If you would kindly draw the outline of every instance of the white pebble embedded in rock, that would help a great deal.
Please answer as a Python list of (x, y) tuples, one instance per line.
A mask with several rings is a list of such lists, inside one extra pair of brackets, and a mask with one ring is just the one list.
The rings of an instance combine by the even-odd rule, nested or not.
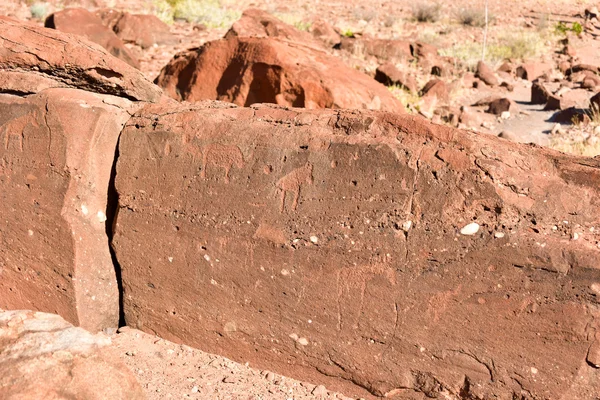
[(327, 395), (327, 391), (326, 387), (322, 385), (318, 385), (312, 390), (311, 394), (315, 396), (325, 396)]
[(474, 222), (463, 227), (460, 231), (461, 234), (464, 235), (472, 235), (476, 234), (479, 230), (480, 229), (480, 225)]

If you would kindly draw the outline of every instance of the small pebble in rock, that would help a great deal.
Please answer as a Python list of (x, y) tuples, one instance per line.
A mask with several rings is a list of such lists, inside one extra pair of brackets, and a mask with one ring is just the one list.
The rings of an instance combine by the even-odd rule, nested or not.
[(474, 222), (463, 227), (460, 231), (461, 234), (464, 235), (473, 235), (477, 233), (479, 231), (480, 225)]
[(265, 378), (266, 380), (271, 382), (274, 381), (275, 377), (276, 377), (274, 373), (272, 372), (267, 372), (265, 376)]
[(316, 236), (311, 236), (310, 239), (311, 242), (316, 244), (318, 241), (318, 237)]
[(322, 385), (318, 385), (312, 390), (311, 394), (312, 394), (315, 396), (325, 396), (327, 395), (327, 391), (326, 387)]
[(309, 342), (306, 338), (302, 337), (303, 338), (299, 338), (297, 342), (302, 345), (305, 346), (309, 344)]
[(406, 232), (408, 232), (410, 229), (412, 225), (412, 221), (408, 220), (410, 221), (405, 221), (402, 225), (402, 229)]
[(506, 235), (502, 232), (496, 232), (494, 236), (496, 237), (494, 238), (502, 238)]
[(194, 386), (191, 390), (192, 393), (197, 393), (199, 390), (198, 386)]

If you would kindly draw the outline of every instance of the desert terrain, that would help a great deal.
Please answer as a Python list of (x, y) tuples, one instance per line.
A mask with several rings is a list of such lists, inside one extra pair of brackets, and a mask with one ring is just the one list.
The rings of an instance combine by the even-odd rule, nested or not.
[[(36, 314), (0, 314), (0, 376), (1, 398), (101, 398), (84, 390), (105, 381), (80, 373), (74, 360), (98, 359), (99, 377), (122, 376), (111, 398), (276, 399), (597, 399), (600, 395), (600, 274), (600, 203), (600, 14), (594, 1), (409, 1), (125, 0), (4, 0), (0, 5), (0, 93), (0, 187), (2, 191), (0, 242), (0, 310), (27, 309), (58, 314), (68, 322)], [(59, 371), (56, 378), (30, 383), (6, 372), (29, 366), (31, 371)], [(58, 379), (71, 362), (67, 375), (83, 382), (74, 386)], [(24, 345), (10, 342), (44, 331)], [(92, 339), (69, 324), (99, 333)], [(44, 351), (35, 350), (38, 342), (49, 343)]]

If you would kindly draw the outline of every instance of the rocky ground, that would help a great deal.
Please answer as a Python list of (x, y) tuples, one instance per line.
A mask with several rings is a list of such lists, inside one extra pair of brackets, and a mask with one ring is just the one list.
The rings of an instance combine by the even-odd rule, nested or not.
[[(389, 63), (405, 78), (411, 76), (415, 88), (404, 90), (397, 81), (388, 88), (409, 112), (419, 114), (436, 122), (488, 134), (499, 135), (512, 141), (530, 142), (581, 155), (594, 156), (600, 154), (600, 116), (590, 105), (590, 100), (600, 87), (600, 52), (600, 28), (593, 2), (490, 1), (491, 24), (486, 34), (479, 21), (482, 11), (481, 2), (464, 1), (439, 3), (439, 8), (426, 9), (434, 4), (416, 4), (406, 1), (362, 1), (358, 7), (347, 1), (307, 1), (276, 2), (265, 0), (220, 3), (229, 12), (190, 21), (177, 19), (169, 26), (174, 42), (143, 48), (129, 42), (126, 46), (147, 78), (154, 80), (175, 54), (222, 37), (247, 7), (263, 9), (302, 31), (312, 31), (320, 18), (336, 29), (333, 40), (345, 40), (349, 46), (329, 47), (327, 51), (353, 69), (373, 77)], [(134, 373), (149, 399), (180, 398), (216, 399), (348, 399), (343, 395), (329, 391), (323, 386), (298, 381), (181, 345), (124, 326), (112, 336), (114, 351)], [(67, 6), (82, 6), (91, 10), (108, 7), (132, 13), (153, 13), (161, 16), (161, 2), (139, 0), (113, 1), (107, 0), (51, 1), (40, 3), (8, 0), (0, 3), (0, 13), (43, 25), (44, 17)], [(434, 46), (447, 71), (434, 75), (430, 64), (418, 61), (426, 58), (389, 58), (368, 49), (368, 44), (377, 39), (405, 40)], [(533, 79), (525, 75), (529, 68), (547, 92), (543, 104), (531, 104)], [(444, 94), (430, 97), (424, 89), (434, 79), (440, 79)], [(486, 61), (492, 72), (478, 65), (484, 33), (488, 44)], [(430, 15), (429, 21), (417, 21), (414, 16), (420, 12)], [(552, 110), (545, 106), (551, 101), (559, 102)], [(465, 22), (469, 16), (474, 20), (471, 27)], [(576, 71), (574, 66), (587, 66)]]
[[(428, 65), (407, 60), (389, 59), (373, 53), (360, 42), (329, 51), (350, 66), (373, 76), (380, 65), (390, 61), (417, 83), (413, 91), (398, 90), (393, 84), (390, 89), (411, 112), (419, 113), (438, 122), (506, 137), (514, 140), (550, 146), (560, 150), (590, 156), (600, 153), (596, 113), (587, 110), (596, 84), (579, 89), (583, 83), (583, 75), (572, 76), (559, 69), (561, 64), (598, 66), (600, 62), (597, 50), (600, 32), (593, 1), (569, 2), (524, 1), (518, 2), (489, 1), (489, 30), (484, 33), (482, 2), (463, 1), (447, 4), (443, 2), (369, 1), (356, 5), (341, 1), (280, 3), (262, 0), (234, 2), (199, 1), (200, 6), (184, 8), (176, 17), (186, 17), (190, 20), (176, 18), (169, 28), (177, 39), (175, 44), (152, 46), (146, 49), (130, 44), (126, 45), (139, 61), (140, 68), (149, 79), (154, 79), (175, 53), (220, 38), (246, 8), (257, 7), (302, 30), (313, 31), (319, 20), (326, 21), (344, 38), (355, 38), (365, 41), (376, 39), (409, 40), (434, 45), (452, 64), (442, 78), (448, 85), (449, 98), (433, 103), (423, 97), (422, 87), (434, 77)], [(97, 0), (62, 2), (53, 0), (35, 3), (18, 0), (10, 0), (0, 5), (1, 14), (42, 21), (44, 16), (64, 7), (81, 5), (90, 9), (109, 7), (134, 13), (153, 13), (165, 19), (165, 0), (131, 0), (123, 1)], [(543, 105), (529, 105), (532, 78), (521, 79), (516, 68), (524, 61), (532, 62), (543, 69), (542, 81), (550, 85), (553, 93), (566, 100), (551, 110), (544, 110)], [(480, 59), (484, 34), (487, 34), (486, 62), (505, 86), (480, 84), (473, 89), (473, 71), (477, 76), (476, 63)], [(488, 113), (488, 99), (505, 97), (513, 104), (506, 115)], [(580, 114), (589, 114), (584, 123), (572, 123), (573, 115), (557, 119), (556, 112), (576, 105)], [(497, 70), (506, 60), (510, 61), (502, 71)], [(419, 14), (424, 21), (415, 20)]]
[(297, 399), (351, 399), (341, 394), (329, 391), (322, 385), (315, 385), (278, 375), (270, 371), (257, 369), (248, 364), (240, 364), (220, 356), (209, 354), (185, 345), (179, 345), (134, 329), (125, 327), (119, 329), (118, 333), (112, 336), (115, 351), (119, 357), (134, 373), (138, 381), (145, 390), (149, 400), (190, 398), (195, 399), (230, 399), (251, 400), (274, 399), (278, 400)]

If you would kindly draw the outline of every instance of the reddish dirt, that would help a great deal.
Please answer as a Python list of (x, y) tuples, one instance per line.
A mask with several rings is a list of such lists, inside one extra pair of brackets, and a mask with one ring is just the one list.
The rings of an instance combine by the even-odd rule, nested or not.
[(117, 334), (111, 336), (114, 346), (113, 351), (134, 373), (146, 393), (148, 400), (157, 400), (181, 398), (223, 400), (236, 399), (243, 400), (288, 400), (331, 399), (352, 400), (339, 393), (329, 391), (324, 387), (282, 376), (266, 370), (261, 370), (248, 363), (240, 364), (221, 356), (209, 354), (185, 345), (179, 345), (141, 331), (129, 328), (120, 328)]

